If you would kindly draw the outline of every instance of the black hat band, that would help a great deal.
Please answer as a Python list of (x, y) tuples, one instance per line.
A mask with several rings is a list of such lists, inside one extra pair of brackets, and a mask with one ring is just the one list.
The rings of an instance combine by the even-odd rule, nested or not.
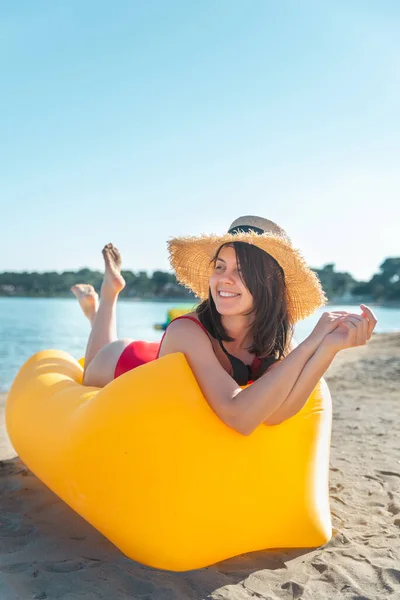
[(263, 229), (254, 226), (248, 225), (239, 225), (230, 229), (229, 228), (228, 234), (243, 233), (247, 233), (252, 231), (258, 234), (263, 234), (265, 233)]

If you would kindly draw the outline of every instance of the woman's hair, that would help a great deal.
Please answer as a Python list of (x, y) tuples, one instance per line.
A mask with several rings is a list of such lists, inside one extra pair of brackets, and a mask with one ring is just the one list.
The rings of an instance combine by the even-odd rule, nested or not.
[[(277, 360), (286, 355), (293, 333), (293, 324), (288, 316), (285, 278), (283, 270), (274, 258), (256, 246), (241, 242), (235, 242), (220, 246), (210, 263), (214, 265), (221, 249), (225, 245), (231, 245), (235, 248), (237, 262), (241, 270), (241, 279), (253, 298), (253, 309), (249, 314), (254, 313), (254, 319), (251, 326), (251, 331), (253, 338), (253, 343), (249, 351), (259, 357), (274, 356)], [(210, 291), (209, 296), (197, 307), (196, 311), (202, 323), (212, 336), (223, 341), (233, 341), (224, 328)]]

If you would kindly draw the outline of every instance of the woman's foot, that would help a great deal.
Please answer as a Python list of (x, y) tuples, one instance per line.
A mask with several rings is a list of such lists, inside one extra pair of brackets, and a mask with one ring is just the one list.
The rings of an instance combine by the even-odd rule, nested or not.
[(125, 281), (121, 274), (121, 257), (117, 248), (113, 246), (113, 244), (109, 243), (103, 248), (102, 252), (105, 262), (105, 272), (103, 282), (101, 288), (101, 298), (114, 299), (125, 286)]
[(71, 292), (75, 295), (78, 300), (81, 307), (85, 315), (89, 320), (92, 324), (97, 311), (99, 302), (98, 299), (98, 295), (92, 285), (88, 284), (77, 284), (71, 287)]

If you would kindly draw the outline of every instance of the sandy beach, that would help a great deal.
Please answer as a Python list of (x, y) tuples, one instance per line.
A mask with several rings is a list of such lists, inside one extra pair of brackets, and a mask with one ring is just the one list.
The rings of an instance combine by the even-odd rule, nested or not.
[(340, 352), (326, 376), (332, 394), (334, 414), (330, 466), (330, 496), (334, 530), (332, 539), (324, 546), (314, 550), (305, 549), (264, 551), (240, 556), (201, 570), (178, 574), (145, 567), (126, 558), (105, 538), (75, 513), (37, 479), (17, 458), (7, 437), (4, 425), (5, 394), (0, 399), (0, 478), (1, 500), (0, 533), (0, 598), (5, 600), (50, 599), (121, 600), (130, 598), (167, 600), (212, 599), (247, 600), (251, 598), (310, 600), (329, 599), (376, 600), (400, 597), (400, 333), (374, 335), (367, 346)]

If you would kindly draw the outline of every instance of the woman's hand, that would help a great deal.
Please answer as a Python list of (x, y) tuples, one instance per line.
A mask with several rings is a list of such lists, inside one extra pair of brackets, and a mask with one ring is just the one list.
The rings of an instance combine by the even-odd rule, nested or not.
[(310, 335), (306, 338), (305, 342), (309, 345), (311, 345), (316, 349), (318, 348), (327, 335), (334, 331), (338, 326), (347, 316), (352, 314), (344, 311), (335, 311), (333, 312), (324, 312), (317, 323)]
[(331, 332), (326, 335), (321, 344), (322, 347), (327, 348), (334, 352), (337, 352), (344, 349), (358, 346), (365, 345), (370, 338), (377, 323), (376, 315), (365, 305), (361, 304), (362, 315), (358, 315), (349, 313), (345, 314), (344, 317), (337, 322), (337, 327)]

